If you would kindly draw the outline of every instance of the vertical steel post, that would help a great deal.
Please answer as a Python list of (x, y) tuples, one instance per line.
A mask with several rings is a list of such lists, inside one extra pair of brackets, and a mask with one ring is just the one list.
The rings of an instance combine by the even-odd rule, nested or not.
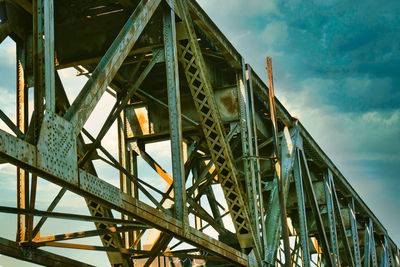
[(184, 164), (182, 142), (182, 134), (181, 111), (180, 102), (179, 79), (178, 66), (177, 45), (175, 21), (175, 13), (170, 9), (168, 8), (163, 10), (163, 23), (164, 41), (165, 61), (166, 67), (169, 113), (171, 140), (172, 166), (174, 190), (175, 208), (175, 215), (178, 219), (187, 223), (186, 197)]
[(333, 195), (332, 190), (334, 190), (333, 186), (332, 185), (332, 174), (328, 168), (324, 174), (324, 180), (325, 192), (327, 207), (330, 230), (330, 233), (331, 245), (333, 256), (333, 260), (334, 266), (340, 266), (340, 262), (339, 251), (337, 235), (336, 226), (335, 212), (334, 210)]
[[(33, 2), (34, 31), (34, 62), (35, 94), (35, 113), (37, 117), (36, 122), (41, 123), (43, 112), (44, 98), (46, 111), (55, 112), (55, 84), (54, 61), (54, 11), (53, 0), (38, 0)], [(37, 125), (36, 135), (38, 135), (38, 130), (41, 125)]]
[(34, 121), (33, 119), (34, 127), (34, 131), (33, 138), (35, 144), (38, 141), (40, 128), (44, 114), (44, 103), (45, 75), (43, 65), (44, 67), (44, 55), (43, 38), (44, 34), (43, 21), (43, 0), (34, 0), (33, 3), (33, 59), (34, 81)]
[(43, 2), (43, 11), (44, 15), (43, 19), (44, 37), (43, 44), (44, 50), (44, 67), (43, 65), (45, 76), (45, 88), (46, 110), (51, 112), (55, 112), (55, 68), (54, 70), (55, 62), (54, 53), (55, 49), (54, 42), (54, 5), (53, 0), (38, 0)]
[(255, 104), (254, 91), (252, 81), (252, 70), (250, 65), (246, 64), (247, 74), (248, 85), (248, 89), (250, 92), (250, 98), (251, 108), (252, 120), (253, 124), (252, 125), (254, 136), (255, 165), (255, 170), (256, 184), (258, 199), (258, 206), (260, 214), (259, 213), (260, 218), (257, 222), (261, 225), (262, 240), (264, 251), (264, 260), (265, 258), (265, 250), (267, 245), (266, 232), (266, 228), (264, 222), (264, 203), (262, 191), (261, 178), (261, 170), (259, 156), (258, 143), (257, 128), (255, 114), (256, 114), (255, 109)]
[(365, 230), (364, 247), (364, 267), (370, 267), (371, 246), (370, 233), (370, 229), (367, 223), (365, 223)]
[(351, 229), (352, 233), (353, 247), (354, 252), (355, 266), (357, 267), (361, 267), (361, 263), (360, 250), (358, 236), (357, 223), (356, 216), (355, 212), (354, 199), (352, 198), (348, 205), (350, 214)]
[(257, 222), (258, 218), (258, 212), (256, 204), (255, 171), (252, 158), (254, 156), (253, 153), (252, 141), (251, 122), (249, 100), (247, 89), (245, 67), (244, 60), (242, 57), (242, 68), (237, 73), (237, 83), (238, 93), (240, 112), (240, 128), (242, 144), (242, 150), (243, 168), (245, 176), (246, 187), (247, 191), (248, 204), (250, 211), (250, 217), (253, 221), (252, 222), (257, 233), (257, 236), (260, 236), (260, 229)]
[(372, 267), (378, 267), (377, 257), (376, 252), (375, 244), (374, 233), (373, 223), (372, 219), (369, 219), (370, 239), (371, 253), (372, 263)]
[(311, 209), (314, 216), (318, 231), (320, 241), (324, 258), (328, 266), (333, 266), (333, 262), (327, 238), (319, 208), (318, 204), (314, 190), (305, 154), (303, 150), (301, 150), (301, 167), (304, 171), (303, 180), (304, 188), (307, 193), (308, 199), (311, 206)]
[(294, 169), (294, 177), (296, 189), (296, 192), (298, 203), (299, 222), (300, 226), (300, 237), (302, 256), (302, 266), (306, 267), (310, 267), (310, 255), (309, 242), (306, 216), (305, 205), (304, 191), (303, 187), (301, 167), (300, 160), (300, 156), (298, 148), (296, 148), (296, 155)]
[[(127, 149), (126, 138), (126, 129), (125, 110), (123, 110), (117, 120), (118, 142), (118, 150), (119, 162), (131, 175), (131, 170), (130, 153)], [(125, 193), (132, 196), (132, 188), (130, 180), (124, 172), (120, 171), (120, 189)], [(127, 249), (134, 243), (132, 232), (122, 232), (122, 240), (123, 244)], [(127, 219), (131, 220), (133, 219), (121, 213), (121, 219)]]
[[(17, 51), (16, 74), (17, 78), (16, 99), (16, 111), (17, 127), (22, 133), (26, 133), (28, 124), (28, 90), (27, 83), (25, 79), (25, 68), (26, 44), (23, 42), (17, 42)], [(29, 208), (29, 173), (25, 170), (17, 166), (17, 207), (22, 209)], [(17, 217), (17, 237), (16, 239), (18, 242), (22, 241), (26, 241), (26, 231), (28, 223), (28, 216), (20, 214)]]
[[(285, 199), (283, 182), (282, 177), (281, 168), (276, 170), (278, 185), (278, 191), (280, 208), (280, 212), (282, 228), (282, 238), (284, 243), (285, 257), (285, 265), (288, 267), (292, 265), (291, 261), (288, 224), (287, 223), (286, 203)], [(267, 67), (269, 86), (269, 104), (270, 110), (271, 120), (273, 127), (274, 139), (275, 155), (276, 153), (277, 162), (280, 162), (281, 154), (279, 145), (278, 128), (275, 107), (274, 87), (273, 83), (272, 62), (270, 57), (267, 57)]]
[(387, 237), (385, 234), (383, 242), (383, 257), (381, 256), (382, 257), (381, 264), (382, 267), (390, 267), (389, 255), (389, 251), (390, 249), (388, 243)]
[[(192, 168), (192, 185), (194, 185), (199, 178), (199, 173), (198, 164), (194, 164)], [(194, 214), (195, 222), (195, 229), (201, 229), (201, 218), (195, 215)], [(194, 199), (195, 199), (198, 192), (197, 188), (195, 191), (194, 189), (192, 196), (189, 197), (191, 197)]]

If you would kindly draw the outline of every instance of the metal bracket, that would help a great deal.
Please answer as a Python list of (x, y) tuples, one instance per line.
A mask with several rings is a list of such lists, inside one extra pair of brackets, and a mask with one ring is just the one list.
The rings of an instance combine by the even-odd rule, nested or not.
[(73, 132), (73, 128), (72, 124), (61, 117), (51, 112), (46, 112), (42, 125), (37, 146), (37, 166), (53, 175), (61, 178), (67, 182), (77, 185), (78, 183), (77, 161), (76, 138)]

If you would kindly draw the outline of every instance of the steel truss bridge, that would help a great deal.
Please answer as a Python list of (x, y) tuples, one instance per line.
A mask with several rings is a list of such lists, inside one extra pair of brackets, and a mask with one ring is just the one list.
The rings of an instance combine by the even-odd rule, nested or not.
[[(263, 82), (194, 0), (68, 0), (2, 0), (0, 4), (0, 43), (9, 35), (16, 43), (17, 74), (16, 99), (16, 124), (2, 111), (1, 118), (9, 128), (8, 132), (0, 129), (0, 156), (2, 164), (9, 163), (17, 167), (17, 207), (0, 206), (0, 212), (17, 214), (17, 241), (0, 238), (0, 254), (48, 266), (89, 266), (84, 259), (72, 259), (46, 251), (40, 247), (60, 247), (68, 249), (96, 250), (105, 252), (112, 266), (268, 266), (277, 265), (314, 266), (399, 267), (399, 249), (388, 235), (387, 231), (302, 125), (273, 96), (272, 72), (269, 68), (269, 86)], [(95, 227), (90, 231), (41, 236), (39, 231), (45, 228), (47, 218), (93, 222)], [(89, 79), (71, 104), (68, 100), (58, 70), (73, 67)], [(102, 112), (106, 120), (96, 135), (83, 128), (104, 94), (112, 95), (115, 103), (110, 113)], [(67, 190), (83, 197), (91, 216), (56, 212), (55, 208)], [(62, 187), (56, 198), (49, 201), (47, 210), (35, 209), (37, 179), (43, 179)], [(168, 173), (146, 150), (146, 144), (153, 144), (170, 140), (172, 173)], [(155, 187), (149, 178), (138, 177), (138, 158), (150, 165), (163, 182)], [(105, 177), (93, 164), (100, 159), (115, 170), (116, 176), (106, 178), (119, 180), (119, 189), (99, 177)], [(114, 143), (119, 152), (116, 156), (101, 144), (110, 128), (119, 132)], [(95, 236), (100, 237), (102, 246), (84, 245), (73, 240)], [(154, 243), (145, 243), (144, 236), (153, 236)], [(33, 109), (27, 104), (33, 99)], [(210, 228), (216, 234), (207, 234)]]

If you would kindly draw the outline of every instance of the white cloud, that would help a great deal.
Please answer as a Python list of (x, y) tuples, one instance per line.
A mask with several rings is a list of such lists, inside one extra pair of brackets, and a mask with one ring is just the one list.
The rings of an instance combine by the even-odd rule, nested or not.
[(288, 27), (285, 21), (272, 21), (271, 23), (267, 24), (264, 30), (261, 34), (260, 36), (262, 40), (269, 45), (277, 44), (281, 44), (285, 42), (288, 37)]
[(9, 38), (6, 38), (0, 45), (0, 64), (5, 65), (11, 66), (15, 64), (16, 56), (16, 47), (14, 42)]

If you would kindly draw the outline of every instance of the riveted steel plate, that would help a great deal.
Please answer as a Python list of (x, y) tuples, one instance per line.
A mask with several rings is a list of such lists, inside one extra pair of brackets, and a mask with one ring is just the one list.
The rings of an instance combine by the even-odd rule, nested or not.
[(36, 160), (35, 147), (29, 144), (24, 141), (19, 139), (4, 131), (0, 130), (0, 151), (4, 153), (13, 158), (15, 158), (31, 165), (34, 165)]
[(47, 112), (44, 118), (40, 133), (39, 141), (37, 147), (37, 165), (44, 170), (63, 179), (69, 183), (78, 184), (77, 160), (76, 143), (75, 135), (73, 133), (73, 129), (72, 124), (54, 113)]
[(102, 180), (95, 176), (88, 173), (81, 169), (80, 168), (79, 173), (80, 187), (85, 190), (113, 203), (118, 206), (122, 206), (122, 193), (120, 189)]

